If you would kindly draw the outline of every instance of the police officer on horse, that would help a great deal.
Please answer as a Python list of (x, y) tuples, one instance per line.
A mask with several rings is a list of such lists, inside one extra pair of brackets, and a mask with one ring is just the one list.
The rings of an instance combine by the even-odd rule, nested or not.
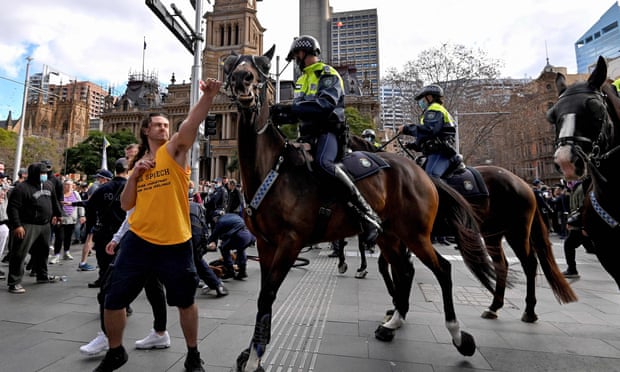
[(426, 157), (424, 168), (427, 173), (432, 176), (441, 178), (451, 166), (452, 162), (459, 161), (455, 144), (456, 130), (456, 124), (454, 120), (443, 104), (443, 89), (438, 85), (432, 84), (422, 88), (422, 90), (414, 97), (419, 106), (423, 111), (419, 125), (415, 124), (402, 126), (399, 131), (400, 134), (410, 135), (416, 138), (414, 149), (423, 153)]
[(314, 153), (315, 163), (323, 174), (342, 183), (350, 193), (349, 201), (361, 218), (363, 233), (361, 237), (365, 244), (372, 246), (381, 228), (381, 220), (367, 202), (359, 191), (341, 163), (337, 162), (343, 154), (342, 148), (344, 147), (347, 128), (344, 111), (344, 86), (343, 81), (336, 69), (320, 60), (320, 46), (318, 42), (313, 36), (303, 35), (294, 39), (286, 59), (288, 61), (294, 60), (302, 73), (296, 82), (293, 101), (292, 105), (278, 104), (271, 107), (271, 120), (276, 124), (294, 123), (300, 120), (300, 133), (303, 141), (311, 143)]

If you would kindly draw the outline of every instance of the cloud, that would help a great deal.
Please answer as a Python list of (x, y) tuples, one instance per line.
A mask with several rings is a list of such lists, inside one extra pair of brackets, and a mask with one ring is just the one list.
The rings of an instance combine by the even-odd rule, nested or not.
[[(158, 74), (160, 82), (166, 84), (174, 72), (178, 82), (190, 80), (193, 57), (141, 0), (28, 0), (11, 2), (9, 11), (0, 12), (0, 78), (0, 109), (0, 119), (4, 119), (9, 108), (18, 113), (21, 106), (22, 86), (5, 78), (23, 82), (27, 55), (32, 55), (31, 73), (41, 72), (43, 63), (79, 80), (91, 80), (104, 86), (113, 85), (122, 90), (129, 73), (142, 71), (143, 37), (147, 42), (144, 61), (144, 70)], [(568, 68), (569, 73), (576, 73), (574, 42), (614, 4), (612, 0), (592, 0), (587, 3), (550, 0), (497, 1), (493, 0), (444, 0), (437, 11), (404, 1), (348, 0), (329, 0), (335, 12), (376, 8), (379, 18), (379, 37), (381, 74), (391, 67), (402, 69), (406, 62), (415, 60), (422, 51), (449, 42), (486, 50), (489, 57), (504, 60), (505, 66), (501, 76), (520, 78), (525, 76), (536, 77), (545, 65), (547, 54), (551, 64)], [(276, 55), (285, 56), (292, 40), (299, 32), (299, 2), (294, 0), (266, 0), (257, 3), (259, 21), (267, 30), (264, 36), (265, 49), (276, 43)], [(194, 25), (194, 12), (188, 0), (175, 2), (190, 24)], [(292, 79), (292, 67), (288, 66), (281, 79)], [(159, 0), (169, 9), (173, 0)], [(203, 1), (205, 11), (210, 11), (213, 6)], [(286, 65), (281, 57), (281, 69)]]

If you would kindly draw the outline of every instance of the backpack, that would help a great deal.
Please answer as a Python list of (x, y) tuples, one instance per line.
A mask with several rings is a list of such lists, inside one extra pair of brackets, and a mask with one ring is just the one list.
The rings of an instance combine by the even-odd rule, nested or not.
[(192, 244), (195, 250), (193, 250), (201, 256), (205, 254), (207, 250), (209, 232), (208, 225), (206, 221), (206, 209), (199, 203), (190, 201), (190, 216), (192, 236)]

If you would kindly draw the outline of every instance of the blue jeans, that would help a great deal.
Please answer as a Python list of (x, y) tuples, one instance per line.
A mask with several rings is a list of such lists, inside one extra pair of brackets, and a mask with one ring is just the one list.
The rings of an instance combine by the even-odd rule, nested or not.
[(244, 228), (235, 233), (230, 239), (227, 244), (220, 248), (225, 268), (232, 271), (233, 265), (231, 251), (236, 250), (236, 264), (241, 267), (245, 267), (247, 262), (247, 256), (245, 252), (247, 247), (255, 242), (255, 238), (250, 231)]
[(450, 159), (440, 154), (429, 154), (426, 161), (425, 166), (425, 170), (427, 174), (434, 177), (441, 178), (445, 172), (446, 172), (450, 165)]

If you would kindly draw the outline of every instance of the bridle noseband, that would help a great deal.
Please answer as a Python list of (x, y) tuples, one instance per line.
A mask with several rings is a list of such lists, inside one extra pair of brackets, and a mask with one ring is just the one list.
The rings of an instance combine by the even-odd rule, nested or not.
[[(268, 119), (262, 128), (256, 128), (257, 121), (264, 104), (268, 104), (267, 99), (267, 89), (270, 84), (268, 74), (263, 71), (258, 65), (255, 56), (250, 56), (238, 55), (230, 69), (230, 73), (227, 73), (224, 90), (228, 89), (230, 93), (229, 96), (231, 99), (237, 106), (240, 112), (249, 112), (252, 116), (252, 124), (255, 128), (257, 134), (263, 134), (268, 127), (270, 122)], [(248, 61), (250, 62), (254, 70), (258, 72), (258, 83), (252, 83), (250, 89), (256, 94), (253, 94), (254, 100), (253, 105), (249, 105), (241, 100), (234, 87), (233, 76), (239, 66)], [(251, 71), (245, 71), (252, 74), (253, 78), (255, 73)]]

